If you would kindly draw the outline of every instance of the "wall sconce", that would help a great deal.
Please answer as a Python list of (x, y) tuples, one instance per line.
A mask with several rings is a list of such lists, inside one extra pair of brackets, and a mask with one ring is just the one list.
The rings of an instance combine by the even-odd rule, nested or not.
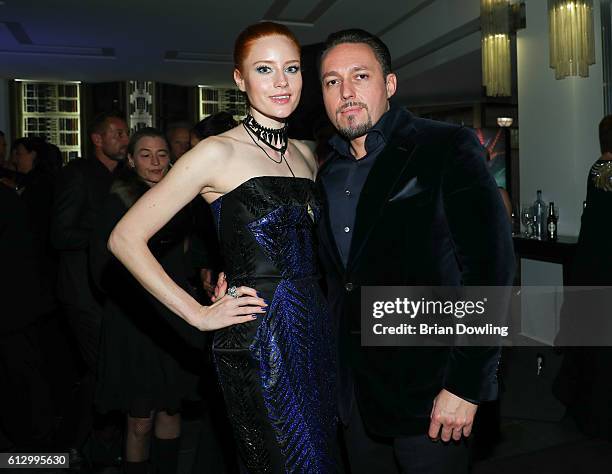
[(549, 24), (550, 65), (555, 71), (555, 79), (562, 79), (568, 76), (574, 76), (589, 77), (588, 66), (595, 64), (594, 32), (593, 15), (593, 0), (548, 0)]
[(506, 128), (510, 127), (513, 123), (513, 118), (511, 117), (497, 117), (497, 123), (499, 127)]
[(511, 69), (510, 46), (510, 8), (508, 0), (481, 0), (481, 24), (482, 64), (483, 84), (486, 89), (486, 96), (511, 96)]
[(511, 96), (512, 70), (510, 35), (525, 27), (526, 23), (524, 2), (518, 2), (514, 0), (481, 0), (481, 34), (483, 83), (487, 96)]

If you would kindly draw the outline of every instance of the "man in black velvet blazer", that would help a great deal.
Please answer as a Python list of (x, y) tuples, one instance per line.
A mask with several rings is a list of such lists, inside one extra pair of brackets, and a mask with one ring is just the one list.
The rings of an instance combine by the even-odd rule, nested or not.
[(469, 437), (479, 402), (496, 398), (499, 348), (487, 347), (362, 347), (360, 343), (360, 287), (367, 285), (457, 286), (462, 285), (511, 285), (515, 266), (510, 226), (495, 183), (487, 169), (483, 150), (472, 131), (462, 127), (417, 118), (402, 108), (389, 107), (389, 99), (396, 92), (397, 78), (391, 71), (390, 53), (380, 39), (362, 30), (348, 30), (330, 35), (321, 59), (321, 79), (326, 110), (338, 133), (330, 142), (334, 151), (319, 171), (318, 184), (326, 205), (320, 228), (320, 249), (332, 312), (339, 320), (340, 415), (344, 424), (349, 461), (353, 473), (394, 472), (444, 473), (467, 472), (468, 453), (464, 437)]

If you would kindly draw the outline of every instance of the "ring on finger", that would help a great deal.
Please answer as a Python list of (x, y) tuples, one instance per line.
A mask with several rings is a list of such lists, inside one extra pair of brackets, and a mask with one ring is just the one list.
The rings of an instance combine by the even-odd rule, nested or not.
[(236, 286), (232, 286), (228, 288), (227, 293), (227, 294), (233, 298), (237, 298), (239, 297), (237, 288)]

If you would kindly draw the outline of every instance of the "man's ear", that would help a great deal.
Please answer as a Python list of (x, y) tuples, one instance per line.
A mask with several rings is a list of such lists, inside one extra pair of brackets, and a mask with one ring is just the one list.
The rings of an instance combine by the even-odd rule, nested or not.
[(240, 91), (245, 92), (244, 78), (243, 77), (240, 71), (236, 68), (235, 67), (233, 74), (234, 80), (236, 84)]
[(97, 133), (92, 133), (90, 136), (91, 140), (95, 147), (101, 147), (102, 143), (102, 139), (101, 134)]
[(397, 89), (397, 76), (393, 73), (389, 73), (386, 78), (385, 84), (386, 82), (387, 97), (388, 99), (392, 97), (395, 93)]

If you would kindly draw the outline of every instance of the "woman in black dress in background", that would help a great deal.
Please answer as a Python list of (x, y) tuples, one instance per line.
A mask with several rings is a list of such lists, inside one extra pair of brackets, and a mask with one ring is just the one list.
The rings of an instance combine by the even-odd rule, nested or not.
[[(152, 458), (157, 473), (174, 474), (177, 468), (180, 428), (180, 409), (182, 400), (195, 398), (199, 367), (203, 354), (192, 346), (201, 345), (200, 333), (173, 315), (146, 292), (121, 264), (107, 251), (106, 244), (112, 229), (139, 197), (162, 180), (169, 168), (169, 148), (163, 133), (151, 128), (138, 130), (131, 138), (128, 147), (127, 166), (114, 181), (100, 220), (94, 234), (90, 248), (91, 265), (94, 278), (105, 295), (96, 404), (101, 411), (120, 410), (127, 415), (125, 456), (127, 473), (148, 473), (149, 446), (153, 433)], [(188, 212), (181, 211), (150, 240), (149, 247), (164, 269), (183, 289), (188, 289), (186, 269), (185, 242), (191, 223)]]
[[(561, 334), (576, 340), (582, 334), (585, 347), (569, 347), (565, 349), (563, 364), (554, 386), (555, 395), (567, 406), (568, 414), (573, 417), (580, 429), (587, 435), (612, 440), (612, 347), (603, 347), (604, 343), (610, 346), (610, 319), (612, 276), (612, 253), (608, 250), (612, 236), (612, 127), (612, 115), (608, 115), (600, 122), (599, 129), (601, 156), (591, 167), (587, 179), (586, 206), (583, 211), (577, 248), (571, 270), (571, 285), (586, 287), (608, 287), (602, 291), (587, 288), (583, 291), (566, 293), (561, 314)], [(594, 341), (595, 336), (601, 340)]]

